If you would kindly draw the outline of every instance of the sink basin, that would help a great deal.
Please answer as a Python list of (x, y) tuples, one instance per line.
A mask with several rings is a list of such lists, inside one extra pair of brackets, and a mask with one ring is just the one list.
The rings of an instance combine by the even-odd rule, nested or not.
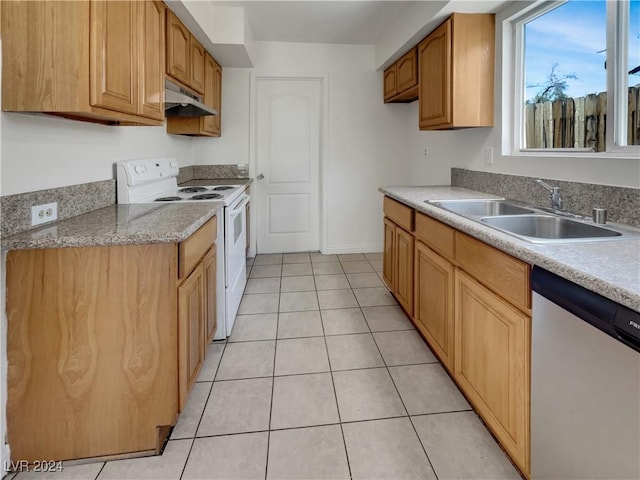
[(491, 216), (510, 215), (531, 214), (535, 212), (530, 209), (516, 205), (505, 200), (447, 200), (445, 201), (434, 201), (428, 202), (434, 205), (458, 214), (468, 216), (476, 216), (480, 217)]
[(528, 215), (493, 217), (488, 216), (481, 218), (481, 222), (501, 230), (534, 242), (543, 242), (559, 240), (612, 239), (616, 237), (622, 237), (621, 233), (614, 230), (561, 217), (538, 214)]

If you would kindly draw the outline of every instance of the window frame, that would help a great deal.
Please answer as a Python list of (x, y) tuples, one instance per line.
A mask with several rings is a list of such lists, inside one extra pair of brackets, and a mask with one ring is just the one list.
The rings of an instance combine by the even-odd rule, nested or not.
[(605, 146), (605, 151), (596, 152), (588, 148), (525, 148), (524, 112), (526, 98), (524, 80), (524, 24), (565, 3), (570, 0), (539, 0), (530, 3), (513, 15), (503, 21), (503, 38), (505, 42), (503, 49), (504, 65), (512, 65), (512, 75), (503, 75), (503, 80), (510, 82), (509, 88), (503, 88), (503, 109), (509, 105), (514, 106), (507, 115), (503, 115), (503, 149), (507, 155), (522, 157), (531, 156), (586, 158), (629, 158), (636, 159), (640, 157), (640, 145), (626, 145), (627, 125), (627, 108), (621, 106), (627, 104), (628, 77), (627, 72), (627, 43), (622, 41), (627, 35), (629, 20), (628, 16), (629, 8), (622, 8), (629, 0), (606, 0), (606, 63), (613, 68), (607, 68), (607, 112)]

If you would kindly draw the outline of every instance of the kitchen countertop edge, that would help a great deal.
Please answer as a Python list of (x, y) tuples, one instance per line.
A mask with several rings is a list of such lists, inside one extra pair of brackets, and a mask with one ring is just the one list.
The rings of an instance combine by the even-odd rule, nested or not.
[(207, 204), (170, 205), (144, 204), (129, 205), (117, 204), (10, 236), (1, 239), (2, 251), (26, 249), (108, 246), (159, 243), (178, 243), (185, 240), (217, 214), (218, 210), (223, 206), (221, 202), (207, 202)]
[[(380, 192), (418, 211), (455, 228), (500, 250), (532, 265), (536, 265), (636, 311), (640, 311), (640, 273), (632, 271), (635, 265), (640, 263), (640, 239), (594, 242), (570, 242), (562, 244), (533, 244), (483, 225), (478, 222), (429, 204), (425, 200), (502, 198), (501, 197), (458, 187), (442, 186), (404, 187), (389, 186), (379, 188)], [(615, 265), (608, 272), (605, 264), (576, 265), (576, 260), (580, 255), (580, 251), (591, 252), (598, 250), (604, 251), (604, 246), (612, 244), (638, 252), (638, 259), (630, 264), (626, 263), (630, 277), (636, 277), (637, 291), (631, 289), (629, 283), (633, 284), (633, 279), (629, 282), (603, 278), (603, 273), (615, 276), (619, 271), (613, 272)]]

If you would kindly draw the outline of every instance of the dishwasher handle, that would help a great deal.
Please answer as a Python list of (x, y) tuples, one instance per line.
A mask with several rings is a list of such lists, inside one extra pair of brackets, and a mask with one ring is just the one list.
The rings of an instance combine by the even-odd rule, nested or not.
[(531, 274), (531, 289), (555, 304), (629, 347), (640, 352), (640, 313), (634, 311), (611, 300), (537, 266), (533, 267)]

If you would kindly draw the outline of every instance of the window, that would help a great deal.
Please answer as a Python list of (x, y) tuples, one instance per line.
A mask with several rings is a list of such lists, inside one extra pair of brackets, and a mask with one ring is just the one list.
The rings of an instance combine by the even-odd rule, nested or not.
[(510, 20), (514, 34), (515, 96), (516, 105), (514, 122), (513, 153), (525, 151), (572, 152), (616, 152), (638, 155), (640, 142), (640, 0), (607, 1), (603, 0), (540, 1), (527, 11)]

